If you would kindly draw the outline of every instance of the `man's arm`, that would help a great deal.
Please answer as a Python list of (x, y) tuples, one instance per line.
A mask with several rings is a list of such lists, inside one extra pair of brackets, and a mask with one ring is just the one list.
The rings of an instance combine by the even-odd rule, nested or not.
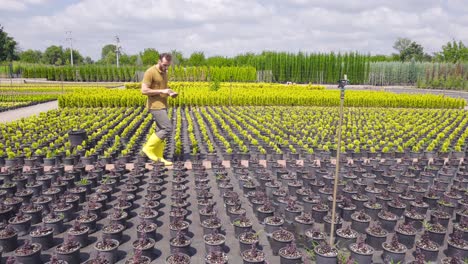
[(144, 95), (148, 96), (152, 96), (164, 94), (168, 94), (169, 93), (168, 89), (156, 90), (150, 89), (148, 85), (147, 84), (143, 82), (141, 88), (141, 93)]

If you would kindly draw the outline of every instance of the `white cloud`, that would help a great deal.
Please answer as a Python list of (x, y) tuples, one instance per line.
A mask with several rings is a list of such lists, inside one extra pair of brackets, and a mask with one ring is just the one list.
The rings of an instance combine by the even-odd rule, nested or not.
[(0, 10), (7, 11), (21, 11), (27, 9), (28, 6), (32, 4), (33, 5), (42, 4), (46, 2), (48, 0), (0, 0)]
[[(293, 51), (344, 51), (357, 50), (362, 52), (383, 53), (391, 54), (393, 41), (398, 37), (408, 37), (422, 44), (428, 52), (439, 50), (442, 45), (453, 38), (468, 42), (468, 19), (466, 12), (465, 0), (442, 1), (438, 0), (350, 0), (346, 1), (330, 0), (135, 0), (82, 0), (59, 10), (54, 10), (50, 13), (19, 18), (9, 17), (5, 23), (7, 31), (17, 39), (23, 48), (37, 48), (42, 49), (51, 44), (65, 45), (65, 31), (71, 30), (76, 40), (75, 46), (84, 54), (98, 58), (102, 46), (113, 41), (113, 36), (119, 34), (124, 50), (128, 53), (135, 53), (149, 47), (164, 51), (175, 49), (181, 50), (187, 55), (193, 51), (203, 50), (209, 55), (234, 55), (242, 52), (270, 50)], [(47, 0), (26, 0), (20, 1), (0, 0), (1, 4), (10, 2), (23, 4), (40, 3)]]

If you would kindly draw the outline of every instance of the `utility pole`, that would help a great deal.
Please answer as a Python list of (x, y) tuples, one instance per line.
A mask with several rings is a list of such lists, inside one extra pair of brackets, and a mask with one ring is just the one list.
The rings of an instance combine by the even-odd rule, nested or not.
[(119, 63), (120, 51), (121, 47), (120, 46), (120, 40), (118, 35), (115, 36), (116, 46), (116, 55), (117, 67), (121, 66), (120, 65)]
[(70, 57), (71, 61), (70, 62), (72, 67), (74, 65), (73, 60), (73, 44), (72, 31), (66, 31), (67, 36), (70, 36), (65, 39), (68, 41), (70, 41)]

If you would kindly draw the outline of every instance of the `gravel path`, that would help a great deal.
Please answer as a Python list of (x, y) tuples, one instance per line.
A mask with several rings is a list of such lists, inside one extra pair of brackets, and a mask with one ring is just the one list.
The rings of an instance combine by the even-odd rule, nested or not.
[(58, 107), (58, 101), (54, 100), (56, 101), (52, 101), (44, 103), (26, 107), (24, 107), (13, 110), (2, 112), (0, 114), (0, 123), (10, 122), (13, 121), (30, 116), (39, 114), (39, 113), (55, 109), (59, 108)]

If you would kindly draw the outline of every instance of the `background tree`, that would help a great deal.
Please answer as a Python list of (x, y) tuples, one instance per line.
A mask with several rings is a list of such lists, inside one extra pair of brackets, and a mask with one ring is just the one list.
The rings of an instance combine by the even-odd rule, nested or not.
[(108, 56), (109, 52), (111, 52), (115, 53), (116, 49), (116, 45), (112, 44), (108, 44), (104, 46), (103, 47), (101, 51), (101, 59), (104, 60), (104, 58)]
[(62, 46), (51, 45), (44, 52), (42, 58), (42, 62), (46, 64), (59, 65), (63, 65), (64, 61), (63, 59), (64, 57), (64, 52)]
[(186, 64), (189, 66), (202, 66), (206, 64), (206, 59), (204, 53), (200, 51), (196, 51), (191, 54)]
[[(84, 59), (83, 57), (78, 50), (74, 49), (73, 52), (73, 59), (74, 65), (84, 64), (83, 63)], [(71, 65), (70, 58), (71, 60), (70, 53), (71, 53), (69, 48), (66, 48), (63, 54), (63, 59), (61, 60), (68, 62), (65, 64), (70, 65)]]
[(414, 60), (418, 61), (429, 60), (431, 59), (429, 55), (425, 54), (424, 55), (424, 50), (422, 46), (418, 43), (407, 38), (398, 38), (395, 42), (393, 46), (393, 48), (399, 52), (399, 59), (402, 61), (409, 61)]
[(412, 42), (410, 39), (406, 38), (401, 38), (400, 36), (395, 42), (393, 46), (393, 48), (399, 52), (400, 54), (410, 46)]
[(122, 54), (120, 57), (120, 64), (123, 65), (136, 65), (137, 55), (132, 55)]
[(100, 60), (100, 63), (103, 64), (111, 65), (112, 64), (116, 64), (116, 56), (115, 51), (111, 51), (111, 49), (104, 58)]
[(424, 52), (422, 45), (419, 44), (413, 41), (408, 47), (400, 52), (400, 57), (402, 61), (408, 61), (412, 60), (421, 61), (423, 60), (425, 55)]
[(185, 60), (182, 52), (176, 50), (172, 50), (171, 53), (172, 55), (173, 65), (177, 65), (184, 64)]
[(91, 57), (87, 56), (84, 58), (84, 64), (93, 64), (94, 62)]
[(447, 42), (447, 44), (442, 46), (442, 51), (438, 53), (435, 54), (437, 60), (439, 61), (450, 62), (454, 63), (466, 61), (468, 60), (468, 47), (466, 47), (462, 41), (456, 42), (458, 41), (453, 40), (452, 42)]
[(37, 50), (27, 49), (29, 50), (24, 51), (19, 54), (19, 59), (21, 62), (30, 63), (40, 63), (41, 59), (43, 55), (41, 51)]
[(10, 61), (15, 60), (18, 58), (17, 49), (17, 42), (4, 31), (2, 26), (0, 24), (0, 62), (3, 61)]
[(141, 53), (140, 53), (143, 65), (151, 65), (156, 64), (159, 58), (159, 52), (156, 50), (152, 48), (147, 48)]

